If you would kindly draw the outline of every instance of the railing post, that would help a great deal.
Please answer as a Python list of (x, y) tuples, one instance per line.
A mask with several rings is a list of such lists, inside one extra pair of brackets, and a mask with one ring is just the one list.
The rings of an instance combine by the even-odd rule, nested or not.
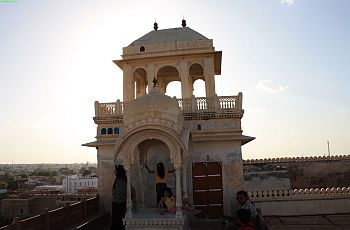
[(95, 101), (94, 105), (95, 107), (95, 117), (98, 117), (99, 115), (99, 101)]
[(69, 203), (66, 203), (64, 209), (65, 214), (66, 218), (66, 222), (65, 225), (66, 227), (70, 225), (70, 207)]
[(192, 95), (191, 100), (191, 112), (194, 113), (197, 111), (197, 103), (196, 99), (194, 95)]
[(116, 108), (115, 112), (116, 114), (114, 115), (122, 115), (122, 112), (121, 103), (119, 99), (116, 101), (116, 106), (115, 104)]
[(46, 230), (50, 230), (51, 229), (50, 222), (50, 214), (47, 207), (46, 209), (45, 207), (43, 214), (45, 217), (45, 228)]
[(88, 217), (88, 213), (87, 206), (86, 197), (82, 198), (82, 201), (81, 201), (83, 205), (84, 211), (84, 215), (86, 219)]
[(235, 110), (238, 111), (242, 111), (242, 102), (243, 96), (241, 92), (239, 92), (238, 97), (238, 103), (237, 101)]
[(21, 227), (19, 221), (20, 223), (20, 218), (18, 217), (14, 217), (13, 222), (14, 226), (15, 224), (15, 229), (17, 230), (21, 230)]
[(220, 109), (220, 104), (217, 94), (214, 94), (213, 98), (214, 110), (216, 112), (218, 112)]

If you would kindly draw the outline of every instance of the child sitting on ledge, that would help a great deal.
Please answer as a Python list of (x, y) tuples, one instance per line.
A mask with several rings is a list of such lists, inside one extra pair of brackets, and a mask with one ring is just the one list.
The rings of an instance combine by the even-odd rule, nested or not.
[(176, 213), (175, 203), (175, 199), (172, 193), (170, 188), (166, 187), (163, 191), (163, 195), (161, 199), (158, 204), (158, 210), (162, 216), (163, 214), (164, 216), (164, 212)]

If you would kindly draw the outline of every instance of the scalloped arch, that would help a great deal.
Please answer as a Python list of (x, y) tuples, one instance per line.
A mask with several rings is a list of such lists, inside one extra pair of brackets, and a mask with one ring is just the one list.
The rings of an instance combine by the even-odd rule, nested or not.
[(175, 168), (179, 168), (185, 159), (183, 155), (185, 150), (182, 144), (178, 139), (166, 132), (162, 130), (153, 129), (151, 130), (140, 130), (127, 136), (125, 140), (121, 142), (119, 146), (116, 150), (114, 156), (115, 161), (119, 155), (123, 153), (123, 165), (129, 166), (134, 164), (133, 160), (135, 159), (135, 150), (138, 145), (145, 140), (154, 139), (158, 140), (162, 142), (169, 148), (170, 152), (170, 159), (173, 164)]

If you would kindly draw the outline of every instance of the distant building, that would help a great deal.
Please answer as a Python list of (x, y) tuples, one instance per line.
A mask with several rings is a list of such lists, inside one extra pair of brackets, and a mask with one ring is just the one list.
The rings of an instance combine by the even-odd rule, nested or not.
[(8, 193), (8, 190), (6, 189), (0, 189), (0, 200), (1, 200), (7, 197)]
[(1, 211), (1, 216), (8, 218), (18, 217), (23, 218), (32, 216), (37, 215), (43, 212), (45, 208), (49, 209), (50, 210), (54, 209), (58, 207), (56, 200), (56, 197), (52, 196), (50, 197), (43, 197), (24, 199), (6, 199), (2, 200)]
[(32, 190), (36, 193), (49, 193), (47, 192), (52, 193), (62, 193), (63, 191), (63, 185), (42, 185), (40, 186), (36, 186), (34, 190)]
[(73, 176), (68, 176), (64, 179), (63, 180), (63, 189), (65, 193), (70, 194), (74, 194), (78, 193), (78, 189), (85, 188), (97, 188), (98, 184), (98, 178), (96, 177), (80, 177), (76, 175), (71, 175)]

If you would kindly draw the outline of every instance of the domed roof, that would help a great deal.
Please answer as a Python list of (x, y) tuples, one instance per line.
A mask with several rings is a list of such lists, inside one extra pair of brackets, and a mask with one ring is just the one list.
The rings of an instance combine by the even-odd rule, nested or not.
[(128, 47), (133, 46), (140, 46), (144, 45), (162, 43), (166, 43), (180, 41), (185, 41), (206, 40), (210, 40), (198, 32), (197, 32), (188, 27), (178, 27), (180, 28), (175, 28), (159, 30), (154, 30), (150, 32), (131, 43)]
[(123, 118), (125, 126), (132, 124), (139, 125), (147, 123), (155, 123), (160, 122), (160, 120), (166, 121), (170, 124), (177, 126), (179, 123), (182, 116), (178, 116), (181, 114), (181, 110), (176, 99), (159, 92), (158, 87), (152, 87), (150, 91), (147, 95), (137, 98), (131, 101), (126, 103), (123, 113)]

